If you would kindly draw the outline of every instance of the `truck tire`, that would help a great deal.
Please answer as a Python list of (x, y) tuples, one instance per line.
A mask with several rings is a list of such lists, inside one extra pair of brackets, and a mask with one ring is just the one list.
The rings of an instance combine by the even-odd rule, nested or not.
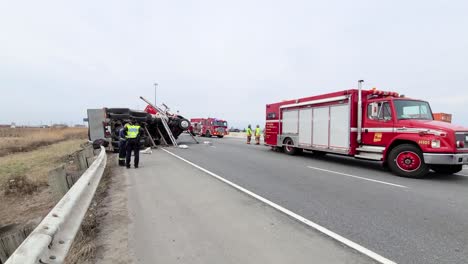
[(123, 113), (118, 114), (120, 113), (109, 113), (109, 118), (115, 120), (120, 120), (129, 119), (131, 115)]
[(431, 165), (430, 168), (436, 172), (442, 174), (449, 175), (460, 172), (463, 168), (463, 165)]
[(292, 139), (290, 138), (286, 138), (283, 143), (285, 145), (284, 148), (283, 147), (285, 153), (289, 155), (295, 155), (299, 153), (299, 149), (291, 146), (289, 145), (294, 145), (294, 143)]
[(133, 119), (139, 123), (146, 122), (148, 121), (147, 117), (146, 117), (130, 116), (130, 119)]
[(397, 146), (391, 150), (388, 156), (387, 161), (389, 167), (391, 171), (395, 174), (399, 176), (413, 178), (422, 178), (428, 174), (429, 170), (429, 165), (425, 164), (422, 152), (417, 146), (410, 144), (403, 144)]
[(108, 114), (125, 114), (129, 115), (130, 109), (126, 108), (108, 108), (106, 109)]
[(184, 131), (187, 130), (190, 126), (190, 121), (186, 119), (181, 119), (179, 122), (179, 128)]
[(147, 118), (150, 114), (147, 113), (142, 111), (130, 111), (130, 113), (129, 114), (134, 117), (136, 117)]

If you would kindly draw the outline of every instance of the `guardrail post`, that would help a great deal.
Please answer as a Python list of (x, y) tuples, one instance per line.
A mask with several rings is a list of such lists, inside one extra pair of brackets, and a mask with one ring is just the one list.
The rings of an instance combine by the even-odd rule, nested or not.
[(49, 170), (48, 181), (49, 185), (51, 188), (53, 192), (54, 196), (57, 201), (61, 199), (67, 192), (69, 190), (69, 186), (67, 181), (65, 169), (64, 165), (61, 166), (56, 168), (50, 171)]
[(87, 169), (87, 163), (83, 150), (79, 150), (81, 151), (76, 152), (75, 156), (75, 160), (79, 171), (81, 172)]
[(26, 238), (34, 229), (34, 227), (40, 222), (36, 220), (30, 222), (24, 227), (20, 228), (16, 225), (11, 225), (0, 228), (0, 263), (5, 263), (9, 256), (12, 255), (17, 248)]

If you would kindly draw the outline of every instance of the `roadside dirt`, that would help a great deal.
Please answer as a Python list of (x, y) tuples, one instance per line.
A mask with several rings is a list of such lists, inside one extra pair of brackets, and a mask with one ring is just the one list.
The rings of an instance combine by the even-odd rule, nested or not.
[(104, 200), (106, 199), (111, 181), (112, 172), (115, 166), (115, 159), (112, 154), (108, 154), (107, 165), (100, 183), (97, 190), (96, 189), (95, 197), (91, 203), (85, 218), (82, 223), (81, 229), (78, 233), (65, 261), (65, 264), (90, 264), (95, 263), (97, 248), (97, 241), (99, 222), (105, 213), (103, 209)]
[(31, 220), (39, 218), (41, 219), (46, 216), (49, 211), (53, 208), (54, 204), (54, 200), (53, 200), (48, 187), (42, 186), (39, 190), (32, 195), (10, 196), (5, 196), (2, 194), (0, 194), (0, 212), (2, 212), (0, 215), (0, 225), (5, 225), (17, 223), (25, 223)]
[(85, 220), (82, 225), (82, 230), (77, 236), (74, 244), (66, 260), (66, 264), (91, 264), (95, 263), (104, 264), (122, 264), (133, 263), (133, 258), (129, 252), (128, 235), (128, 226), (130, 222), (128, 215), (127, 206), (126, 178), (123, 170), (117, 166), (117, 160), (115, 155), (109, 154), (106, 170), (91, 207)]
[[(125, 171), (121, 167), (115, 166), (109, 178), (109, 188), (106, 196), (102, 202), (99, 210), (100, 212), (98, 219), (98, 233), (96, 238), (97, 250), (96, 258), (94, 263), (107, 264), (134, 263), (134, 258), (129, 249), (128, 228), (131, 221), (128, 214), (127, 197), (127, 187), (128, 183)], [(115, 157), (113, 160), (108, 161), (116, 165), (117, 161)]]

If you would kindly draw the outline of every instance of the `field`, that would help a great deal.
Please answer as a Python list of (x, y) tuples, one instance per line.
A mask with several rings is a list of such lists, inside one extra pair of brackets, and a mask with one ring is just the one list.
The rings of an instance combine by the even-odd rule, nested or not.
[(20, 152), (30, 151), (42, 146), (45, 146), (67, 140), (76, 139), (81, 139), (83, 140), (87, 138), (87, 128), (0, 128), (0, 157), (8, 155), (13, 153)]
[[(50, 209), (54, 202), (50, 194), (50, 190), (47, 185), (48, 171), (62, 164), (69, 164), (70, 160), (69, 156), (81, 148), (81, 146), (87, 142), (87, 129), (79, 128), (47, 129), (25, 128), (20, 129), (0, 129), (0, 212), (0, 226), (6, 225), (12, 223), (22, 223), (36, 217), (43, 217)], [(7, 193), (8, 187), (12, 180), (22, 183), (26, 188), (20, 189), (18, 193)]]

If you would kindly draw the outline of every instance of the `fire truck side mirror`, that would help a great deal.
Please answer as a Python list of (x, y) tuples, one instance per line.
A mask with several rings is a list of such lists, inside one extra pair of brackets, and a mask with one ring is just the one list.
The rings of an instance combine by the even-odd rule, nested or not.
[(379, 110), (378, 103), (375, 102), (370, 104), (371, 106), (371, 113), (370, 115), (372, 119), (376, 119), (378, 118)]

